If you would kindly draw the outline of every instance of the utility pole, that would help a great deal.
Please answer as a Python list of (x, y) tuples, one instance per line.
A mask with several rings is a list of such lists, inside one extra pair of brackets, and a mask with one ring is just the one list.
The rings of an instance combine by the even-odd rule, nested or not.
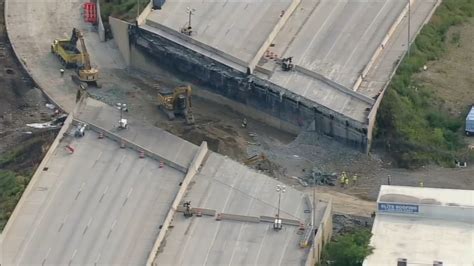
[[(314, 239), (315, 226), (315, 222), (316, 198), (315, 194), (316, 182), (316, 176), (317, 175), (313, 174), (313, 204), (312, 217), (312, 222), (311, 239)], [(313, 241), (313, 258), (316, 258), (316, 255), (315, 244)]]
[(410, 56), (410, 48), (411, 30), (411, 0), (407, 0), (408, 2), (408, 30), (407, 47), (407, 54), (409, 58)]

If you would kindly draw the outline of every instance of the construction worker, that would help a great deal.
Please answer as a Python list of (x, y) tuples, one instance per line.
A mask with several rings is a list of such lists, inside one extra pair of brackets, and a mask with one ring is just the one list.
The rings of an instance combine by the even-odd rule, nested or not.
[(352, 181), (354, 185), (355, 185), (357, 181), (357, 177), (358, 178), (356, 174), (354, 174), (352, 178)]
[(341, 187), (344, 187), (346, 177), (346, 173), (344, 171), (341, 173), (340, 180)]
[(346, 175), (344, 183), (347, 188), (349, 185), (349, 179)]
[(419, 184), (420, 187), (423, 187), (424, 185), (423, 181), (420, 181)]
[(63, 76), (65, 71), (62, 67), (60, 70), (60, 74), (62, 78)]

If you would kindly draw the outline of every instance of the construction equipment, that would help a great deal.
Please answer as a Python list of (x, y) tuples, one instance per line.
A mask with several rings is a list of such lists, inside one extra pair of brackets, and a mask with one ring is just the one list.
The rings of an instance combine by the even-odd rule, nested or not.
[(286, 57), (288, 58), (283, 58), (281, 61), (282, 70), (285, 71), (289, 71), (293, 69), (294, 68), (294, 64), (292, 62), (292, 57)]
[(191, 110), (191, 95), (192, 89), (188, 84), (187, 86), (180, 86), (173, 89), (165, 88), (158, 88), (158, 104), (161, 109), (165, 112), (170, 120), (174, 120), (176, 115), (180, 115), (184, 117), (188, 125), (194, 124), (194, 117)]
[[(54, 40), (51, 46), (51, 52), (57, 56), (61, 62), (66, 68), (70, 68), (75, 67), (77, 72), (77, 77), (73, 76), (73, 80), (77, 79), (81, 82), (92, 83), (96, 85), (98, 77), (98, 69), (91, 67), (90, 57), (87, 51), (84, 39), (83, 34), (79, 29), (73, 28), (71, 38), (67, 40)], [(79, 39), (81, 43), (81, 51), (78, 50), (77, 45)]]

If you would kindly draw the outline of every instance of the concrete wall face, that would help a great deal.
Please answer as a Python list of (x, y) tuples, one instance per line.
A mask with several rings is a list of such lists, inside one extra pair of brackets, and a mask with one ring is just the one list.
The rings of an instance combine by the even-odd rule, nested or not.
[[(285, 123), (272, 123), (272, 125), (289, 132), (296, 133), (309, 129), (332, 137), (341, 142), (358, 149), (365, 151), (367, 147), (367, 126), (361, 123), (348, 118), (327, 108), (301, 98), (285, 89), (258, 77), (240, 72), (150, 32), (131, 25), (129, 38), (131, 43), (131, 66), (147, 71), (152, 72), (154, 63), (181, 75), (186, 79), (206, 86), (212, 93), (221, 95), (237, 103), (276, 118)], [(263, 117), (248, 115), (258, 119)]]
[(129, 30), (130, 24), (124, 21), (111, 17), (109, 17), (109, 23), (114, 37), (114, 41), (115, 41), (127, 65), (130, 65), (130, 49), (129, 34)]

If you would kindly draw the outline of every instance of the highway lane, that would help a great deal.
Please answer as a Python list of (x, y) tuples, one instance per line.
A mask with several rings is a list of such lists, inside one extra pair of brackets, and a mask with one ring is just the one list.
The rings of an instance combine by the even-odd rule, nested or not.
[[(161, 169), (158, 162), (147, 158), (141, 159), (136, 151), (119, 148), (116, 142), (106, 139), (98, 139), (96, 133), (87, 131), (86, 136), (80, 139), (74, 139), (71, 145), (76, 148), (74, 154), (69, 154), (60, 147), (55, 152), (48, 170), (43, 172), (39, 179), (37, 186), (30, 195), (25, 195), (29, 201), (40, 200), (39, 195), (47, 195), (44, 200), (38, 202), (37, 207), (41, 209), (34, 221), (28, 220), (28, 210), (21, 209), (16, 222), (20, 224), (32, 223), (28, 236), (15, 254), (10, 258), (2, 258), (8, 261), (15, 259), (15, 264), (95, 264), (115, 264), (144, 265), (159, 231), (159, 227), (163, 221), (176, 194), (184, 174), (167, 166)], [(59, 178), (52, 189), (47, 190), (41, 189), (42, 185), (50, 179)], [(14, 230), (7, 234), (3, 243), (15, 243), (16, 239)]]

